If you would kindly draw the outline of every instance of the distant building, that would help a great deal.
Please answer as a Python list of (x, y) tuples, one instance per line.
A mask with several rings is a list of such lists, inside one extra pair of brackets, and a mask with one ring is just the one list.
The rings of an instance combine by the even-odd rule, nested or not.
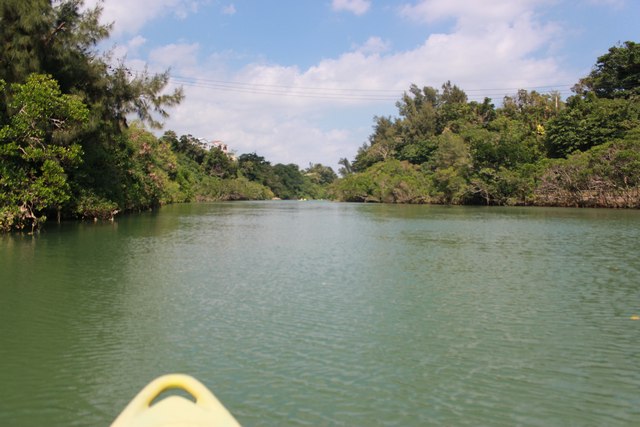
[(215, 148), (214, 147), (219, 149), (224, 153), (228, 155), (228, 146), (221, 141), (219, 140), (215, 140), (211, 142), (210, 141), (211, 148)]
[(202, 147), (208, 150), (215, 148), (219, 149), (230, 158), (233, 160), (237, 160), (234, 152), (230, 151), (227, 144), (220, 140), (214, 140), (210, 141), (204, 138), (198, 138), (197, 140)]

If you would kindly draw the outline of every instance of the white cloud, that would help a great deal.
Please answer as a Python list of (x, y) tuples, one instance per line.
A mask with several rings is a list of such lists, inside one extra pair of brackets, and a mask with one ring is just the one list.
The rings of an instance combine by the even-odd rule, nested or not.
[(138, 35), (129, 40), (127, 44), (128, 48), (134, 50), (140, 47), (146, 43), (148, 41), (143, 37), (139, 35)]
[[(426, 36), (424, 42), (412, 50), (390, 51), (390, 43), (373, 36), (363, 44), (335, 57), (322, 60), (307, 68), (255, 62), (233, 71), (223, 63), (234, 61), (235, 52), (214, 52), (203, 62), (199, 44), (172, 44), (153, 50), (147, 58), (151, 70), (163, 70), (170, 66), (177, 81), (184, 81), (186, 100), (172, 111), (165, 128), (205, 138), (222, 140), (238, 153), (256, 152), (274, 163), (295, 163), (305, 168), (309, 162), (320, 162), (335, 167), (340, 157), (352, 158), (370, 133), (373, 115), (396, 114), (394, 104), (411, 83), (438, 87), (448, 79), (466, 90), (471, 99), (481, 100), (485, 95), (500, 101), (504, 95), (513, 93), (518, 88), (573, 83), (576, 77), (569, 74), (548, 51), (562, 35), (556, 25), (538, 20), (536, 10), (547, 0), (497, 1), (480, 8), (475, 2), (456, 0), (430, 0), (403, 6), (402, 13), (420, 21), (454, 19), (451, 31)], [(491, 88), (515, 88), (495, 91)]]
[(162, 69), (178, 67), (184, 69), (196, 65), (197, 61), (197, 54), (200, 46), (197, 43), (187, 44), (176, 43), (163, 46), (152, 50), (149, 55), (149, 60), (151, 64)]
[(85, 7), (89, 8), (101, 3), (103, 8), (102, 21), (106, 23), (114, 22), (113, 35), (118, 36), (125, 34), (133, 34), (139, 31), (146, 23), (166, 14), (172, 14), (179, 18), (184, 18), (190, 14), (196, 12), (198, 8), (205, 0), (104, 0), (104, 3), (99, 0), (85, 0)]
[(379, 37), (370, 37), (365, 43), (359, 46), (354, 46), (355, 50), (364, 54), (380, 54), (390, 50), (391, 45), (390, 42), (383, 40)]
[(401, 13), (411, 19), (427, 22), (435, 22), (443, 19), (452, 18), (458, 20), (461, 24), (468, 25), (473, 21), (477, 21), (481, 25), (487, 25), (491, 23), (509, 21), (524, 13), (532, 11), (532, 7), (545, 3), (549, 3), (549, 0), (493, 0), (489, 2), (485, 1), (465, 0), (422, 0), (414, 4), (406, 4), (401, 7)]
[(626, 0), (587, 0), (592, 4), (599, 6), (610, 7), (615, 9), (619, 9), (623, 8), (626, 4)]
[(235, 7), (234, 4), (230, 4), (222, 8), (222, 13), (226, 15), (233, 15), (237, 12)]
[(401, 9), (401, 14), (410, 19), (429, 23), (449, 19), (454, 19), (454, 30), (446, 34), (432, 34), (419, 50), (432, 59), (431, 66), (423, 71), (431, 75), (450, 74), (451, 80), (502, 83), (499, 87), (505, 87), (504, 83), (511, 82), (507, 88), (515, 84), (523, 87), (567, 78), (549, 53), (561, 37), (560, 26), (551, 22), (541, 23), (536, 17), (536, 9), (554, 0), (494, 0), (490, 2), (481, 2), (465, 0), (423, 0), (414, 4), (404, 5)]
[(367, 12), (371, 5), (371, 0), (332, 0), (332, 9), (335, 11), (347, 11), (353, 13), (357, 15), (361, 15)]
[[(172, 64), (177, 75), (188, 72), (200, 82), (199, 87), (185, 86), (186, 102), (175, 109), (166, 126), (180, 133), (189, 133), (207, 138), (223, 140), (239, 153), (256, 152), (274, 163), (296, 163), (304, 168), (310, 162), (320, 162), (336, 167), (337, 160), (342, 157), (352, 158), (371, 132), (371, 118), (375, 115), (395, 114), (394, 103), (411, 84), (438, 86), (448, 79), (465, 89), (471, 89), (470, 95), (494, 95), (499, 101), (505, 93), (486, 93), (487, 88), (501, 87), (508, 88), (530, 87), (570, 81), (557, 62), (550, 58), (533, 59), (529, 54), (538, 47), (537, 28), (526, 21), (510, 27), (502, 27), (482, 38), (457, 33), (432, 35), (417, 49), (383, 55), (355, 51), (321, 61), (305, 70), (275, 65), (251, 64), (235, 74), (210, 75), (203, 64), (187, 71), (184, 65), (190, 63), (183, 58)], [(349, 124), (327, 125), (334, 117), (358, 116)], [(389, 98), (385, 101), (370, 101), (356, 98), (360, 94), (367, 97), (376, 94)], [(209, 84), (213, 81), (236, 81), (251, 85), (238, 86)], [(317, 98), (318, 93), (323, 96), (336, 94), (338, 99)], [(371, 92), (380, 89), (391, 90), (396, 92)], [(173, 51), (175, 46), (163, 51)], [(177, 49), (184, 54), (186, 49)]]

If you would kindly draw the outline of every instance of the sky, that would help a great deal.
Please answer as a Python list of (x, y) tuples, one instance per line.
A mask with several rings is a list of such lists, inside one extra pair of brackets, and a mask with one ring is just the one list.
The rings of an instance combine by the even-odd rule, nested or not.
[(153, 131), (159, 136), (166, 130), (227, 144), (237, 155), (254, 152), (272, 163), (294, 163), (304, 169), (314, 162), (336, 168), (339, 158), (353, 159), (358, 149), (371, 136), (375, 116), (397, 116), (396, 103), (411, 85), (439, 87), (448, 80), (465, 90), (470, 100), (480, 101), (489, 96), (498, 107), (503, 97), (524, 89), (546, 92), (556, 90), (568, 97), (572, 85), (589, 73), (598, 58), (612, 46), (627, 40), (640, 42), (640, 0), (190, 0), (84, 0), (87, 8), (101, 2), (103, 8), (102, 21), (113, 24), (110, 38), (101, 45), (134, 71), (171, 72), (170, 89), (181, 86), (186, 94), (183, 103), (171, 109), (162, 131)]

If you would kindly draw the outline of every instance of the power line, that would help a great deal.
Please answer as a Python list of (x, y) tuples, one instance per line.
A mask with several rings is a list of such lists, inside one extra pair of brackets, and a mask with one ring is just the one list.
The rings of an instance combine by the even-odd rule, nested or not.
[(381, 95), (373, 93), (349, 93), (349, 90), (325, 89), (323, 93), (320, 88), (316, 88), (314, 92), (305, 92), (299, 87), (292, 86), (286, 89), (269, 89), (256, 86), (249, 86), (239, 87), (220, 84), (205, 83), (194, 81), (183, 80), (171, 77), (170, 80), (183, 85), (202, 88), (213, 89), (228, 92), (269, 95), (273, 95), (290, 96), (302, 98), (312, 98), (342, 100), (388, 101), (396, 99), (398, 95)]
[(171, 78), (186, 81), (197, 81), (235, 87), (249, 87), (253, 88), (256, 87), (269, 88), (290, 89), (292, 88), (304, 90), (319, 91), (328, 91), (355, 92), (389, 93), (397, 93), (397, 90), (391, 89), (372, 89), (350, 88), (339, 88), (321, 87), (299, 86), (272, 84), (251, 83), (232, 81), (217, 80), (204, 78), (195, 78), (179, 76), (171, 76)]
[[(192, 87), (235, 93), (242, 93), (254, 95), (270, 95), (300, 98), (323, 99), (345, 101), (395, 101), (408, 90), (348, 88), (300, 86), (292, 85), (252, 83), (180, 76), (174, 75), (169, 79), (176, 84)], [(532, 86), (516, 88), (480, 88), (463, 90), (469, 98), (478, 99), (504, 97), (516, 93), (520, 90), (558, 92), (564, 97), (571, 93), (570, 88), (574, 85), (566, 84), (550, 85)], [(140, 71), (131, 70), (136, 73)]]

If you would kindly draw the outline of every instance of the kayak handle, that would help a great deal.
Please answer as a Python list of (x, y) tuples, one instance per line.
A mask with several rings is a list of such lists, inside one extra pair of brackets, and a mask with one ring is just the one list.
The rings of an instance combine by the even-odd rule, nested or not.
[(206, 407), (215, 407), (220, 404), (210, 391), (198, 380), (188, 375), (182, 374), (168, 374), (157, 378), (148, 384), (134, 399), (131, 403), (136, 403), (136, 406), (145, 409), (151, 406), (152, 402), (165, 391), (173, 389), (180, 389), (185, 391), (192, 395), (198, 405)]
[[(127, 425), (128, 422), (150, 408), (154, 400), (165, 391), (173, 389), (181, 389), (192, 395), (195, 400), (195, 404), (207, 410), (222, 413), (229, 413), (226, 409), (210, 391), (209, 389), (196, 379), (188, 375), (182, 374), (169, 374), (158, 377), (141, 390), (127, 406), (112, 425), (113, 426)], [(234, 422), (233, 417), (229, 415)]]

